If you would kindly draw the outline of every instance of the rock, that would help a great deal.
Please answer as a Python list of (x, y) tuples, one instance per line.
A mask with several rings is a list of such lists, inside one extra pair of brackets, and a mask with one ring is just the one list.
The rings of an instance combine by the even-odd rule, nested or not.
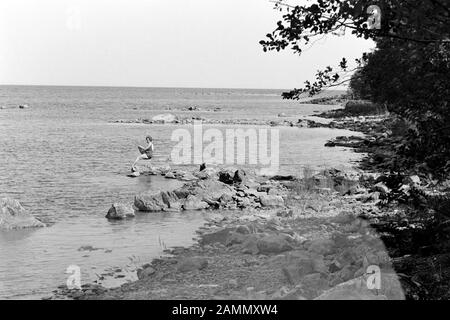
[(180, 272), (188, 272), (197, 270), (201, 270), (207, 267), (208, 266), (208, 262), (206, 258), (202, 257), (190, 257), (182, 260), (178, 262), (177, 270)]
[(225, 228), (218, 231), (202, 235), (202, 237), (199, 242), (200, 244), (205, 245), (217, 243), (225, 244), (227, 243), (229, 238), (234, 230), (234, 228)]
[(172, 179), (176, 179), (175, 175), (171, 172), (167, 172), (165, 175), (165, 178)]
[(244, 225), (241, 225), (236, 228), (236, 232), (242, 234), (250, 234), (251, 232), (248, 226)]
[(199, 168), (199, 171), (202, 171), (206, 169), (206, 163), (202, 163)]
[(140, 176), (140, 172), (136, 171), (134, 172), (130, 172), (132, 173), (128, 174), (128, 177), (139, 177)]
[(298, 287), (291, 290), (284, 286), (282, 287), (272, 294), (271, 299), (274, 300), (305, 300), (307, 299), (300, 295)]
[(278, 117), (287, 117), (287, 115), (283, 112), (281, 113), (280, 114), (279, 112)]
[(184, 174), (180, 179), (184, 181), (193, 181), (199, 179), (196, 177), (191, 173), (188, 172)]
[(165, 175), (170, 172), (171, 172), (171, 167), (169, 165), (165, 165), (167, 166), (164, 166), (156, 168), (156, 169), (161, 175)]
[(272, 186), (270, 185), (262, 185), (258, 186), (256, 190), (258, 191), (256, 192), (261, 192), (268, 193), (270, 190)]
[(29, 105), (25, 104), (23, 105), (22, 105), (17, 106), (21, 109), (25, 109), (29, 108)]
[(165, 114), (156, 115), (151, 119), (156, 122), (167, 123), (171, 123), (176, 121), (177, 119), (178, 118), (174, 115), (169, 113)]
[(143, 268), (139, 268), (137, 271), (137, 276), (140, 280), (151, 276), (157, 271), (150, 266), (144, 266)]
[(274, 254), (292, 250), (293, 248), (288, 242), (284, 236), (278, 235), (267, 235), (269, 236), (265, 236), (257, 241), (257, 247), (260, 253), (265, 254)]
[(226, 168), (221, 170), (220, 170), (218, 174), (219, 176), (219, 181), (224, 183), (227, 184), (233, 184), (234, 182), (235, 169), (230, 168)]
[(390, 273), (381, 273), (381, 284), (379, 290), (372, 290), (368, 288), (368, 276), (362, 276), (340, 284), (326, 291), (314, 300), (388, 300), (404, 300), (405, 296), (400, 283), (396, 274)]
[(134, 204), (135, 206), (139, 211), (154, 212), (166, 210), (168, 207), (166, 203), (164, 202), (162, 197), (161, 192), (145, 192), (135, 196)]
[(134, 210), (131, 205), (122, 203), (114, 203), (108, 211), (106, 218), (109, 219), (118, 220), (136, 216)]
[(208, 202), (212, 202), (217, 201), (225, 194), (233, 196), (237, 192), (233, 188), (219, 181), (212, 179), (208, 179), (206, 180), (202, 180), (195, 183), (190, 190), (190, 194), (192, 194), (202, 198), (203, 201)]
[(343, 267), (338, 273), (339, 278), (343, 281), (341, 282), (345, 282), (355, 277), (355, 273), (357, 272), (359, 268), (353, 265), (347, 265)]
[(331, 219), (331, 221), (340, 224), (349, 224), (355, 221), (357, 218), (356, 214), (352, 213), (354, 212), (343, 211)]
[(207, 209), (209, 206), (210, 205), (206, 202), (201, 200), (201, 198), (193, 195), (189, 195), (186, 199), (182, 206), (184, 210), (198, 210)]
[(16, 200), (9, 198), (2, 198), (0, 201), (0, 229), (10, 230), (15, 229), (29, 228), (36, 227), (45, 227), (45, 224), (40, 221), (34, 217)]
[(374, 185), (374, 191), (378, 191), (379, 192), (383, 195), (385, 195), (391, 192), (391, 190), (382, 182), (380, 182)]
[(407, 179), (406, 177), (406, 183), (412, 186), (416, 187), (420, 186), (421, 182), (421, 180), (419, 176), (415, 175), (411, 176), (410, 175)]
[(232, 195), (231, 195), (227, 193), (228, 194), (223, 194), (219, 199), (219, 200), (222, 204), (226, 204), (233, 201), (233, 199)]
[(327, 274), (328, 269), (322, 257), (317, 255), (312, 255), (307, 252), (303, 251), (291, 251), (288, 256), (288, 263), (282, 269), (283, 273), (290, 284), (297, 285), (306, 275), (314, 273)]
[(301, 279), (301, 286), (303, 295), (308, 298), (312, 298), (316, 297), (325, 290), (330, 288), (329, 287), (328, 282), (320, 273), (314, 273), (306, 275)]
[(239, 169), (235, 171), (233, 178), (233, 182), (236, 183), (241, 183), (245, 181), (246, 179), (246, 174), (243, 170)]
[(322, 255), (327, 255), (331, 254), (335, 252), (334, 243), (334, 241), (330, 239), (314, 239), (316, 240), (312, 240), (309, 246), (308, 250), (311, 252)]
[(238, 207), (240, 208), (244, 208), (248, 207), (252, 205), (252, 201), (249, 198), (245, 197), (244, 198), (240, 198), (238, 201)]
[(163, 201), (166, 205), (169, 210), (172, 211), (180, 211), (182, 208), (182, 201), (180, 200), (175, 192), (167, 191), (163, 191), (165, 192), (161, 192), (161, 197)]
[(196, 173), (195, 174), (196, 177), (200, 179), (208, 179), (215, 176), (217, 173), (215, 169), (213, 168), (208, 167)]
[(245, 254), (258, 254), (259, 252), (258, 245), (257, 247), (258, 239), (256, 235), (251, 235), (246, 237), (248, 238), (242, 243), (241, 248), (241, 252)]
[(264, 207), (280, 207), (284, 206), (284, 201), (282, 197), (277, 195), (261, 195), (260, 198), (261, 205)]
[(293, 217), (294, 213), (292, 209), (283, 209), (279, 211), (276, 214), (278, 217), (287, 218)]

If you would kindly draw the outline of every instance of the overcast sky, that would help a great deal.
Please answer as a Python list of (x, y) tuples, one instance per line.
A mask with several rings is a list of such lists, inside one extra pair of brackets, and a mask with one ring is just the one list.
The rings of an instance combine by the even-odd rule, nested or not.
[(0, 0), (0, 84), (94, 85), (117, 86), (266, 88), (287, 88), (298, 87), (306, 80), (312, 78), (316, 70), (330, 64), (336, 65), (343, 56), (354, 58), (373, 47), (371, 42), (354, 38), (350, 36), (328, 38), (316, 44), (300, 57), (288, 51), (280, 53), (264, 53), (258, 42), (269, 32), (273, 30), (280, 15), (268, 0), (81, 0), (77, 1), (57, 0)]

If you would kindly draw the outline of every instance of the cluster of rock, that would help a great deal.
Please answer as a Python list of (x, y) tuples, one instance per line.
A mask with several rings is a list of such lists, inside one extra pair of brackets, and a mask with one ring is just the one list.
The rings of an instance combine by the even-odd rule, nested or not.
[[(144, 118), (125, 120), (115, 120), (111, 123), (140, 124), (174, 124), (191, 125), (196, 121), (200, 121), (204, 124), (233, 125), (245, 125), (268, 126), (283, 126), (307, 128), (328, 127), (326, 124), (318, 123), (312, 120), (306, 119), (298, 119), (297, 121), (286, 119), (277, 119), (273, 120), (259, 119), (211, 119), (198, 116), (190, 117), (178, 117), (172, 115), (172, 117), (168, 117), (163, 118), (161, 117), (149, 119)], [(281, 118), (286, 117), (286, 114), (279, 114), (278, 117)]]
[(22, 109), (26, 109), (30, 108), (30, 106), (26, 104), (20, 104), (22, 105), (14, 106), (3, 106), (5, 105), (0, 106), (0, 109), (13, 109), (17, 108)]
[[(182, 187), (169, 191), (148, 191), (136, 195), (134, 201), (134, 208), (139, 211), (146, 212), (173, 211), (191, 210), (222, 209), (234, 210), (248, 208), (275, 208), (284, 206), (283, 191), (277, 180), (270, 180), (260, 183), (247, 176), (245, 172), (239, 169), (227, 168), (217, 171), (212, 168), (203, 168), (193, 173), (188, 173), (167, 167), (154, 169), (150, 174), (163, 174), (165, 177), (187, 181)], [(128, 204), (114, 204), (110, 209), (106, 217), (110, 219), (121, 219), (134, 216), (134, 209)]]
[(217, 112), (222, 111), (222, 109), (221, 107), (207, 108), (203, 108), (196, 106), (189, 106), (187, 107), (179, 108), (167, 107), (166, 110), (173, 110), (190, 111), (194, 111), (211, 112)]
[(16, 200), (8, 198), (2, 198), (0, 201), (0, 229), (7, 230), (29, 228), (39, 227), (43, 227), (46, 225), (40, 221), (31, 214)]
[[(223, 246), (228, 251), (251, 255), (263, 258), (265, 266), (278, 269), (284, 278), (285, 285), (280, 289), (273, 292), (263, 292), (263, 299), (316, 299), (321, 300), (358, 299), (367, 300), (390, 299), (404, 299), (404, 294), (397, 275), (392, 268), (391, 260), (382, 243), (371, 231), (366, 220), (362, 220), (352, 213), (344, 212), (328, 220), (327, 227), (333, 230), (328, 237), (319, 237), (315, 239), (307, 239), (297, 233), (295, 223), (291, 222), (292, 216), (287, 219), (254, 220), (250, 223), (222, 227), (212, 232), (202, 234), (199, 243), (204, 250), (216, 246)], [(374, 283), (378, 274), (380, 283)]]

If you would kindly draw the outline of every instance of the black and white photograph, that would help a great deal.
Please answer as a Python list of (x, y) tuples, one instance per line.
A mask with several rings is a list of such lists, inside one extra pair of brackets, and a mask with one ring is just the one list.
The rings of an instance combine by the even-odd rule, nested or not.
[(0, 0), (0, 300), (165, 300), (151, 309), (174, 319), (288, 318), (288, 308), (301, 308), (303, 300), (450, 300), (450, 0), (60, 0)]

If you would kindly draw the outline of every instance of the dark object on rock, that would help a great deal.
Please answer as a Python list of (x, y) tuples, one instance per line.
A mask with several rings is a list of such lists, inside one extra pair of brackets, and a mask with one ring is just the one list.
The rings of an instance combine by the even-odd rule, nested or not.
[(244, 181), (246, 177), (246, 173), (241, 169), (235, 170), (237, 169), (231, 168), (224, 168), (226, 169), (222, 169), (219, 173), (219, 181), (223, 182), (223, 183), (231, 185), (231, 184), (240, 183)]
[(136, 216), (134, 210), (131, 206), (131, 205), (120, 203), (114, 203), (108, 211), (106, 218), (109, 219), (118, 220)]
[(220, 181), (226, 184), (233, 184), (234, 180), (233, 181), (234, 177), (235, 170), (231, 169), (222, 169), (219, 173), (219, 181)]
[(199, 171), (202, 171), (206, 169), (206, 163), (202, 163), (200, 166)]
[(236, 183), (241, 183), (245, 180), (246, 176), (246, 174), (243, 170), (239, 169), (240, 170), (236, 170), (233, 178), (233, 182)]

